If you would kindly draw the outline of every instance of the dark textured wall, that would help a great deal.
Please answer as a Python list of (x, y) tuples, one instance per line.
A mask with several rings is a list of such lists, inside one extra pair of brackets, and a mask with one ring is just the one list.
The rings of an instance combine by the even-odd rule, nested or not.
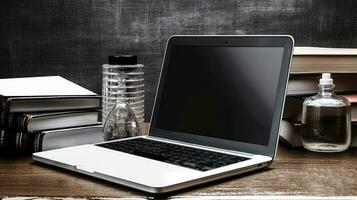
[(101, 64), (106, 63), (106, 58), (108, 54), (115, 52), (138, 55), (140, 63), (146, 64), (146, 112), (148, 120), (153, 100), (164, 51), (166, 39), (173, 34), (290, 34), (294, 36), (298, 46), (357, 47), (357, 1), (339, 0), (332, 1), (326, 0), (317, 1), (311, 0), (272, 0), (268, 1), (256, 0), (243, 1), (223, 0), (120, 0), (116, 1), (104, 0), (35, 0), (31, 1), (15, 0), (0, 0), (0, 77), (19, 77), (57, 74), (76, 82), (96, 92), (101, 93)]

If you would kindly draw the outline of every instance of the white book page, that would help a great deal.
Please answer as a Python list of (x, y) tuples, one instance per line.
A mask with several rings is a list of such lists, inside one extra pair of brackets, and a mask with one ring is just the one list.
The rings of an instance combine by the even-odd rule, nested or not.
[(79, 96), (86, 95), (96, 95), (96, 94), (70, 81), (59, 76), (45, 76), (41, 77), (17, 78), (12, 78), (0, 79), (0, 95), (5, 96), (11, 97), (24, 96), (66, 96), (81, 95)]
[(357, 55), (357, 49), (355, 48), (332, 48), (314, 47), (294, 47), (294, 55)]

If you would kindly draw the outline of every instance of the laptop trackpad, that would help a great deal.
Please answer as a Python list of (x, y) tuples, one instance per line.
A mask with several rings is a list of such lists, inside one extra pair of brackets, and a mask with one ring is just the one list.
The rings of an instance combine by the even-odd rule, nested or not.
[(39, 157), (52, 160), (64, 164), (74, 166), (77, 170), (89, 173), (97, 173), (102, 174), (136, 183), (143, 184), (148, 186), (161, 187), (191, 180), (202, 176), (202, 172), (154, 160), (149, 159), (104, 148), (93, 145), (81, 145), (83, 146), (72, 147), (33, 154)]

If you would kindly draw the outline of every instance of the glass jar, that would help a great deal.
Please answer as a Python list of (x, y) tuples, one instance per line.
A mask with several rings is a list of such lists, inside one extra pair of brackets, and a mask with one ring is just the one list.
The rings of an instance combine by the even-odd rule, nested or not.
[(302, 132), (301, 136), (303, 147), (311, 151), (322, 152), (340, 152), (345, 150), (349, 147), (351, 138), (351, 119), (350, 102), (343, 97), (336, 95), (333, 91), (334, 85), (330, 73), (324, 73), (320, 81), (318, 94), (314, 96), (306, 98), (303, 104), (302, 121)]
[[(138, 121), (135, 113), (129, 104), (122, 101), (121, 98), (121, 91), (119, 90), (117, 94), (116, 104), (109, 113), (103, 126), (103, 137), (105, 141), (124, 138), (137, 136), (141, 135), (141, 126)], [(119, 83), (121, 81), (119, 77)]]
[[(106, 122), (106, 118), (117, 102), (118, 97), (122, 102), (127, 103), (133, 110), (137, 118), (139, 123), (144, 123), (144, 105), (145, 101), (144, 88), (144, 72), (143, 67), (145, 66), (141, 64), (137, 64), (137, 56), (131, 55), (110, 55), (108, 60), (108, 64), (104, 64), (102, 67), (103, 71), (102, 84), (102, 122)], [(118, 95), (118, 91), (120, 91), (119, 97)], [(123, 78), (119, 81), (118, 83), (119, 78)]]

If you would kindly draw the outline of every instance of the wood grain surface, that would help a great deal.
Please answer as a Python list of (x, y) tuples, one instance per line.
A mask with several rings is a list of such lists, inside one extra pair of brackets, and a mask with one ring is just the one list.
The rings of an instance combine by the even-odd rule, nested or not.
[[(330, 154), (322, 154), (310, 152), (303, 150), (292, 150), (280, 145), (277, 158), (272, 168), (254, 173), (222, 180), (170, 194), (167, 196), (198, 196), (245, 195), (317, 195), (321, 196), (340, 195), (357, 195), (357, 149), (351, 150), (342, 153)], [(27, 196), (84, 197), (146, 197), (148, 194), (128, 188), (56, 168), (33, 162), (29, 156), (23, 157), (0, 157), (0, 196)]]

